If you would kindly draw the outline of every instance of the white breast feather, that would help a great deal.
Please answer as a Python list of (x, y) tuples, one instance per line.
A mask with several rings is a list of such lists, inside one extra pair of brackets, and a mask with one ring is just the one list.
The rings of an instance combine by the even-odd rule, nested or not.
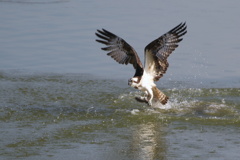
[(146, 72), (144, 72), (140, 83), (142, 84), (140, 84), (142, 88), (140, 89), (142, 90), (146, 90), (147, 88), (150, 89), (154, 86), (156, 86), (153, 80), (153, 76), (150, 74)]

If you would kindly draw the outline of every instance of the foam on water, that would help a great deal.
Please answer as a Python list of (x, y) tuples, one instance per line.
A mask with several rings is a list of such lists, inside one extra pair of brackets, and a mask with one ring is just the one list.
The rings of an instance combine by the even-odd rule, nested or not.
[(156, 113), (162, 114), (163, 113), (172, 115), (181, 116), (209, 118), (213, 117), (224, 118), (236, 117), (240, 116), (239, 109), (238, 98), (232, 95), (238, 94), (239, 90), (237, 89), (231, 89), (233, 88), (227, 89), (228, 88), (220, 89), (210, 88), (208, 89), (204, 88), (200, 88), (192, 89), (194, 88), (185, 89), (181, 89), (173, 88), (175, 89), (164, 90), (169, 96), (170, 98), (167, 104), (163, 105), (159, 102), (155, 102), (151, 107), (144, 103), (140, 103), (135, 101), (134, 97), (143, 95), (139, 91), (121, 94), (114, 102), (118, 105), (118, 103), (130, 103), (138, 107), (131, 110), (131, 114), (135, 115), (142, 111)]

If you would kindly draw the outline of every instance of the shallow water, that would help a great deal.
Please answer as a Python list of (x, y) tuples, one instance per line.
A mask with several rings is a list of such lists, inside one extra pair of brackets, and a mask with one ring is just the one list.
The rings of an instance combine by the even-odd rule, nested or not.
[[(110, 159), (186, 159), (191, 158), (195, 159), (212, 158), (214, 159), (230, 157), (233, 159), (239, 156), (237, 151), (240, 146), (239, 134), (240, 118), (240, 103), (239, 96), (240, 90), (236, 88), (171, 88), (171, 84), (165, 86), (164, 92), (170, 96), (170, 102), (164, 106), (156, 104), (153, 108), (135, 101), (133, 97), (142, 94), (137, 91), (128, 87), (124, 81), (120, 80), (112, 80), (100, 78), (85, 74), (61, 74), (33, 73), (27, 74), (10, 72), (12, 73), (1, 72), (0, 76), (1, 125), (1, 156), (6, 158), (31, 159)], [(181, 81), (176, 83), (181, 85)]]
[[(118, 160), (161, 159), (171, 160), (180, 159), (221, 159), (239, 159), (240, 137), (240, 89), (239, 36), (238, 36), (240, 21), (235, 17), (240, 14), (239, 1), (235, 0), (231, 1), (213, 0), (210, 4), (208, 0), (196, 1), (192, 0), (178, 1), (151, 1), (151, 3), (143, 1), (110, 1), (44, 0), (14, 0), (8, 1), (0, 0), (0, 95), (0, 159), (37, 159), (41, 160), (50, 159), (114, 159)], [(139, 56), (143, 60), (143, 48), (150, 42), (184, 20), (188, 24), (188, 32), (176, 50), (169, 58), (170, 67), (165, 75), (156, 85), (171, 98), (166, 105), (156, 104), (152, 107), (135, 101), (134, 97), (142, 94), (127, 85), (127, 81), (133, 74), (132, 66), (120, 66), (99, 49), (103, 46), (96, 43), (95, 29), (105, 28), (115, 33), (123, 38), (139, 52)]]

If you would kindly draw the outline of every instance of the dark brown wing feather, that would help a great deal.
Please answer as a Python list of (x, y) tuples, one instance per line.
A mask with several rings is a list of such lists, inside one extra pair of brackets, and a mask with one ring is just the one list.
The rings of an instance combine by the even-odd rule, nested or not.
[(127, 65), (128, 63), (133, 64), (133, 66), (136, 70), (136, 72), (134, 76), (142, 76), (143, 72), (143, 67), (141, 62), (136, 52), (126, 41), (112, 33), (104, 29), (100, 30), (97, 30), (96, 35), (96, 36), (100, 38), (100, 41), (99, 39), (95, 40), (100, 43), (104, 44), (108, 47), (101, 48), (103, 49), (101, 50), (110, 51), (107, 55), (111, 56), (114, 60), (121, 64), (125, 64)]
[[(167, 57), (178, 47), (178, 43), (182, 40), (182, 36), (187, 33), (187, 28), (186, 23), (180, 23), (180, 24), (169, 31), (157, 39), (153, 41), (145, 47), (145, 69), (147, 72), (151, 72), (152, 75), (153, 73), (154, 79), (155, 81), (159, 80), (167, 70), (167, 69), (169, 65), (167, 61)], [(150, 62), (153, 60), (155, 62)]]

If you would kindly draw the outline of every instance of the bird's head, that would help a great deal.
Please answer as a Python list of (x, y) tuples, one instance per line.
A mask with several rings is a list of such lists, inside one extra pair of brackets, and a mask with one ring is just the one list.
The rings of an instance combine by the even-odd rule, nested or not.
[(128, 85), (132, 87), (137, 89), (140, 81), (141, 79), (141, 77), (134, 77), (128, 80)]

